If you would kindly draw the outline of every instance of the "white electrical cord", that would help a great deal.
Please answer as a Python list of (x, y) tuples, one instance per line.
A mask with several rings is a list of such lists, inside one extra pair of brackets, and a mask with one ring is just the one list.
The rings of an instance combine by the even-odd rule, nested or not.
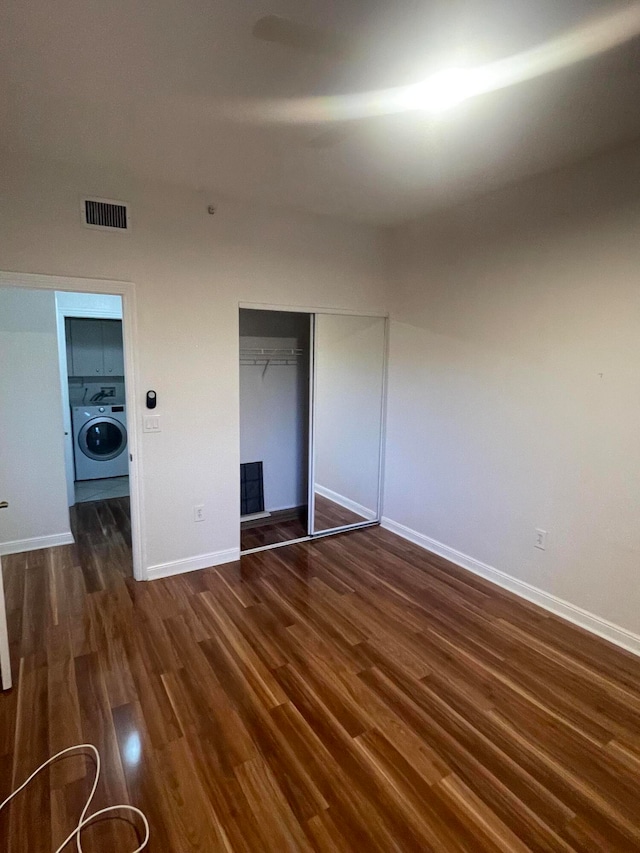
[(91, 791), (80, 817), (78, 824), (60, 846), (56, 849), (55, 853), (60, 853), (75, 836), (78, 853), (83, 853), (81, 842), (81, 832), (89, 823), (98, 817), (108, 813), (126, 811), (132, 812), (142, 819), (145, 830), (145, 836), (142, 844), (131, 853), (140, 853), (147, 845), (150, 835), (149, 823), (143, 812), (139, 809), (128, 804), (120, 804), (101, 809), (85, 817), (97, 788), (101, 766), (100, 754), (93, 744), (79, 744), (65, 749), (50, 758), (39, 767), (12, 793), (0, 805), (0, 811), (46, 767), (64, 755), (77, 750), (91, 750), (95, 756), (96, 766), (95, 777)]

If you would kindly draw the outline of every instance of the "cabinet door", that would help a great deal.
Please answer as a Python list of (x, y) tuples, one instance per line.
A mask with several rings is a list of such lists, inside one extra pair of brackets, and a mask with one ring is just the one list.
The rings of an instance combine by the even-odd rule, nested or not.
[(71, 334), (71, 326), (72, 320), (66, 317), (65, 322), (65, 340), (66, 346), (67, 372), (68, 376), (74, 376), (73, 363), (73, 352)]
[(104, 376), (102, 325), (103, 321), (90, 319), (72, 318), (70, 322), (73, 376)]
[(104, 320), (102, 323), (102, 329), (104, 353), (104, 376), (124, 376), (124, 370), (122, 324), (121, 320)]

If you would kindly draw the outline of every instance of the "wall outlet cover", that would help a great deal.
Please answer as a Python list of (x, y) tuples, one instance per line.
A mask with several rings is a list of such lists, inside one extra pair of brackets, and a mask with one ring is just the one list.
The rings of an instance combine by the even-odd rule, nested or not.
[(540, 550), (546, 550), (547, 535), (547, 531), (542, 529), (535, 529), (535, 536), (534, 547)]

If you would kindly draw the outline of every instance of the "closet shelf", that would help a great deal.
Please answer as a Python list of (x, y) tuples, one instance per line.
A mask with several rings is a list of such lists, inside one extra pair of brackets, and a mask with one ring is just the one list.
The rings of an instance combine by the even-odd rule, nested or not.
[(295, 365), (303, 354), (303, 350), (296, 348), (248, 348), (242, 347), (240, 350), (240, 365)]

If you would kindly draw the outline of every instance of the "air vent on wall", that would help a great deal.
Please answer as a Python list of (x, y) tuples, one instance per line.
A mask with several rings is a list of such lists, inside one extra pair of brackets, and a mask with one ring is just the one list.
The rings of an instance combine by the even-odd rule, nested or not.
[(123, 232), (130, 229), (130, 219), (128, 205), (124, 202), (95, 198), (82, 200), (82, 215), (84, 226), (91, 228)]

